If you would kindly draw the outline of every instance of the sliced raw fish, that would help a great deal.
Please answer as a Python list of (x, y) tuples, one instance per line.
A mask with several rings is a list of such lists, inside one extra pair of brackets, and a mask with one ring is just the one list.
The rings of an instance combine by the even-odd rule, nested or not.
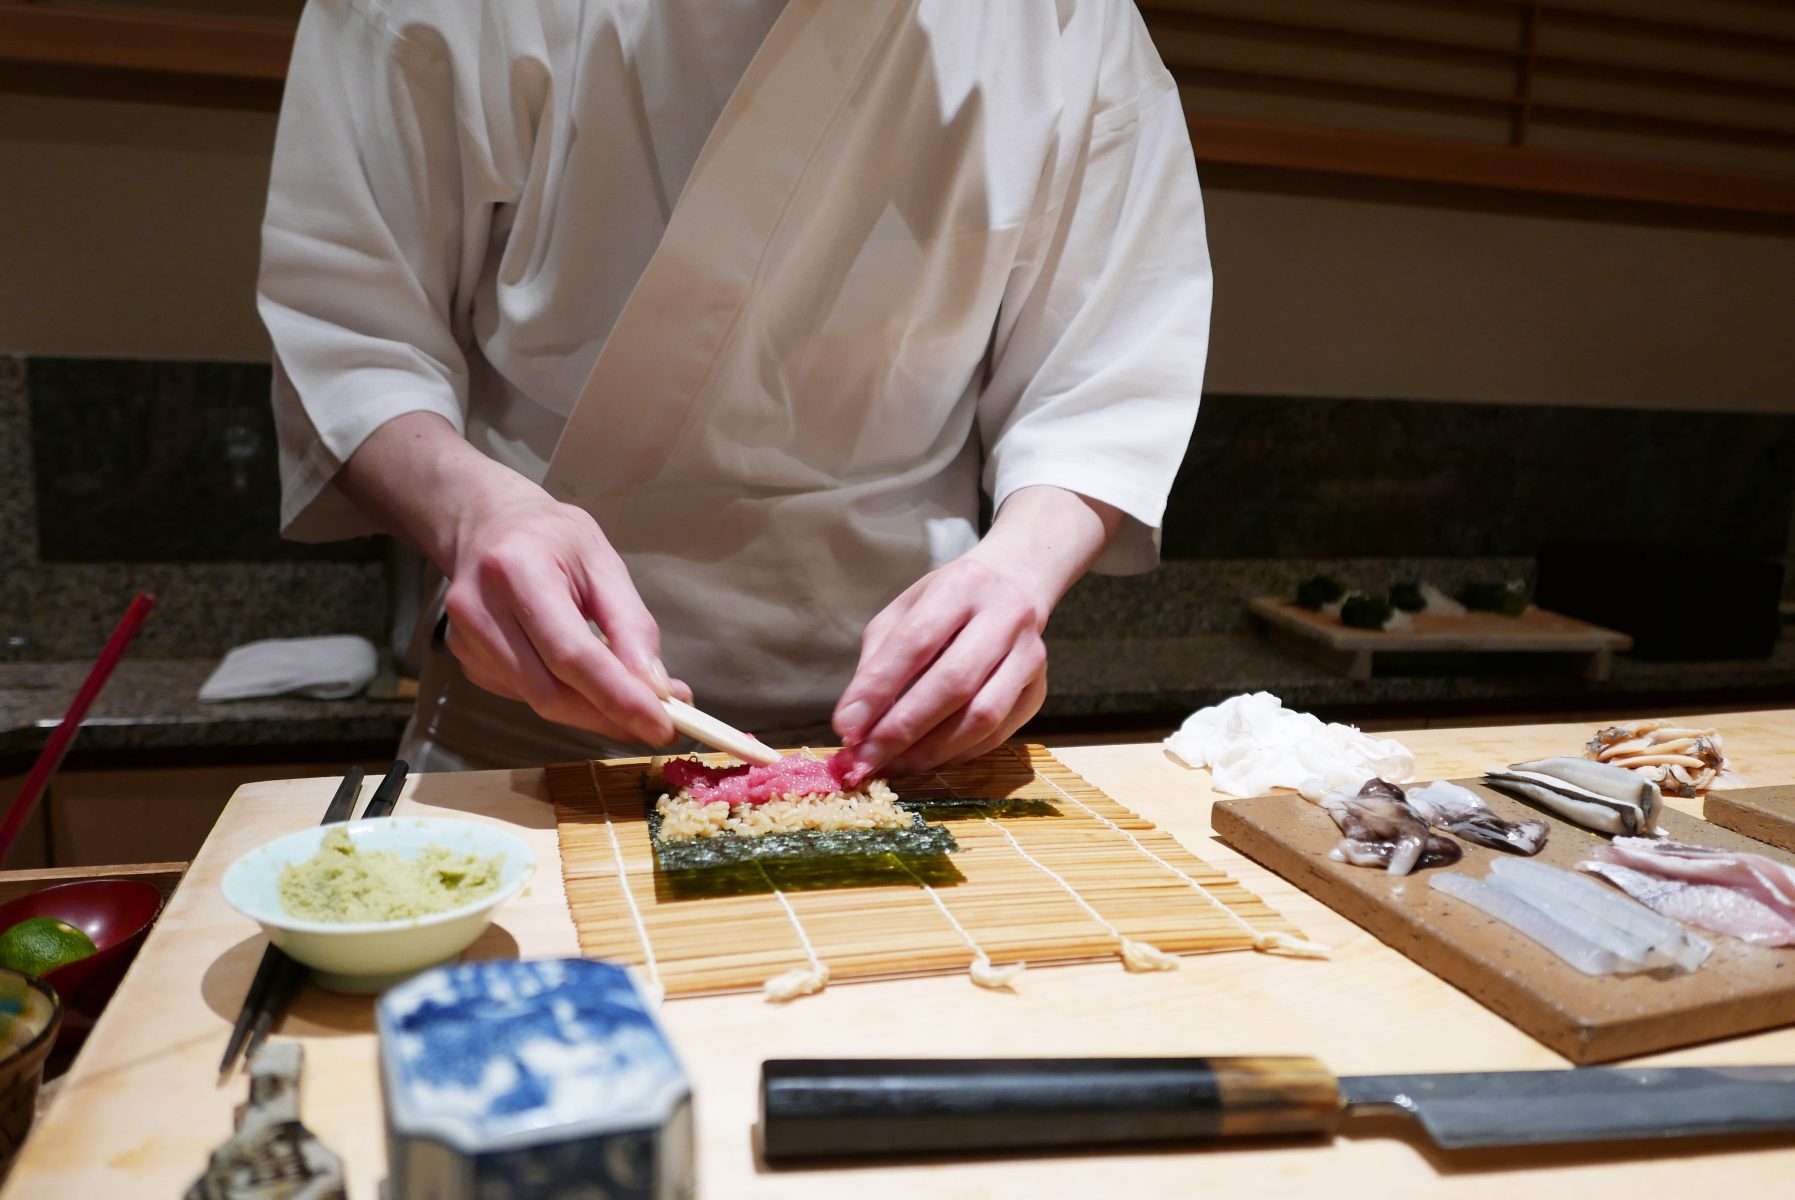
[(1719, 884), (1690, 882), (1652, 875), (1614, 862), (1586, 861), (1578, 864), (1579, 869), (1606, 879), (1654, 911), (1673, 919), (1722, 933), (1756, 945), (1775, 946), (1795, 945), (1795, 922), (1748, 894)]
[(1795, 924), (1795, 868), (1756, 853), (1726, 850), (1686, 844), (1662, 842), (1644, 838), (1616, 838), (1604, 853), (1608, 859), (1653, 875), (1695, 883), (1718, 885), (1746, 893)]
[(1509, 894), (1541, 912), (1596, 945), (1612, 953), (1629, 969), (1644, 969), (1656, 956), (1650, 942), (1599, 920), (1582, 908), (1522, 877), (1492, 875), (1483, 880), (1488, 886)]
[(1585, 974), (1608, 975), (1631, 969), (1633, 965), (1520, 899), (1485, 882), (1460, 873), (1441, 873), (1433, 876), (1430, 883), (1433, 888), (1475, 907), (1513, 928)]
[(852, 790), (844, 783), (849, 761), (840, 752), (823, 761), (800, 755), (787, 755), (776, 764), (712, 767), (691, 758), (673, 758), (662, 764), (662, 777), (669, 793), (688, 792), (694, 798), (708, 802), (725, 801), (731, 804), (760, 804), (786, 796), (827, 794)]
[(1685, 970), (1698, 969), (1712, 951), (1712, 944), (1678, 922), (1656, 912), (1623, 893), (1578, 873), (1530, 860), (1505, 858), (1493, 861), (1490, 878), (1493, 883), (1506, 879), (1523, 879), (1541, 891), (1551, 893), (1581, 907), (1601, 921), (1650, 942), (1654, 949)]

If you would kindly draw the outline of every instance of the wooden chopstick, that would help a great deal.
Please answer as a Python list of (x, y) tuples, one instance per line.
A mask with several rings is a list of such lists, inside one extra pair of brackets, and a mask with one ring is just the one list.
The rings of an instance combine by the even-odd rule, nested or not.
[(724, 751), (750, 762), (771, 765), (780, 761), (780, 754), (757, 739), (694, 707), (674, 698), (667, 698), (661, 702), (676, 729), (704, 744)]
[[(268, 994), (283, 964), (292, 962), (283, 952), (270, 944), (265, 950), (235, 1023), (219, 1069), (222, 1075), (232, 1070), (238, 1052), (242, 1049), (259, 1014), (265, 1005)], [(330, 802), (321, 824), (327, 826), (347, 819), (358, 796), (364, 773), (360, 766), (352, 766), (346, 772)]]
[[(275, 1021), (285, 1010), (292, 997), (309, 973), (308, 968), (276, 950), (280, 962), (271, 973), (268, 988), (261, 1007), (253, 1021), (244, 1049), (246, 1059), (253, 1055), (269, 1034)], [(360, 819), (381, 818), (390, 816), (409, 770), (408, 764), (403, 760), (396, 760), (380, 782)]]

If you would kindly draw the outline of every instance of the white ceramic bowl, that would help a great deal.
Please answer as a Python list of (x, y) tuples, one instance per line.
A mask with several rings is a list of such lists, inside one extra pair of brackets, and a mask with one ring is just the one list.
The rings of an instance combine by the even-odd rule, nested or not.
[[(315, 980), (335, 991), (375, 993), (425, 968), (451, 961), (486, 929), (497, 906), (520, 890), (534, 870), (534, 857), (525, 842), (498, 826), (452, 819), (399, 817), (355, 821), (308, 829), (276, 839), (242, 856), (225, 871), (221, 887), (227, 903), (262, 926), (272, 943), (313, 970)], [(314, 857), (327, 830), (341, 828), (359, 849), (389, 851), (405, 858), (415, 858), (431, 843), (485, 857), (504, 855), (499, 887), (493, 892), (458, 908), (422, 917), (380, 922), (332, 923), (303, 920), (287, 915), (278, 898), (278, 880), (282, 867)]]

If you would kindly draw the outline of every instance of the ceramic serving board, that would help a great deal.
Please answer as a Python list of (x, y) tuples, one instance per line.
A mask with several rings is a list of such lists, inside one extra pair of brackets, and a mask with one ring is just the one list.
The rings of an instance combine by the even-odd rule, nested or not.
[[(1292, 792), (1216, 803), (1212, 821), (1217, 835), (1576, 1064), (1603, 1062), (1795, 1023), (1795, 948), (1756, 948), (1732, 938), (1710, 934), (1715, 950), (1701, 969), (1688, 975), (1662, 972), (1596, 977), (1584, 975), (1516, 931), (1480, 911), (1430, 888), (1428, 876), (1447, 869), (1483, 878), (1501, 852), (1465, 843), (1462, 862), (1401, 877), (1328, 859), (1341, 835), (1325, 812)], [(1591, 856), (1604, 839), (1471, 781), (1460, 781), (1480, 794), (1502, 818), (1547, 818), (1552, 830), (1538, 860), (1566, 869)], [(1679, 811), (1665, 809), (1660, 823), (1673, 840), (1752, 851), (1795, 864), (1795, 856)]]
[(1704, 797), (1703, 815), (1709, 821), (1784, 850), (1795, 851), (1795, 786), (1779, 786), (1711, 792)]

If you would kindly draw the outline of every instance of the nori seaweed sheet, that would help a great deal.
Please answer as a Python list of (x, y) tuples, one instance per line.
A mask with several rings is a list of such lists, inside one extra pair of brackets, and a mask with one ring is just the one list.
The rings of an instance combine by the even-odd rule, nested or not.
[(946, 821), (999, 817), (1003, 818), (1057, 816), (1060, 812), (1052, 803), (1044, 799), (1007, 797), (971, 797), (942, 796), (902, 798), (896, 801), (897, 806), (924, 815), (934, 821)]
[(833, 831), (812, 830), (747, 837), (729, 832), (703, 838), (672, 840), (661, 838), (662, 818), (653, 803), (658, 790), (646, 772), (642, 777), (646, 813), (657, 865), (657, 890), (665, 898), (679, 899), (780, 890), (803, 890), (847, 886), (914, 885), (918, 877), (933, 886), (951, 886), (964, 878), (946, 856), (960, 849), (950, 830), (938, 822), (989, 817), (1058, 816), (1058, 809), (1046, 800), (1008, 797), (910, 796), (895, 802), (912, 816), (907, 828)]
[(925, 858), (951, 853), (959, 848), (951, 832), (942, 826), (927, 824), (918, 813), (912, 812), (912, 826), (898, 829), (812, 830), (747, 837), (728, 833), (699, 838), (670, 840), (660, 837), (661, 815), (650, 807), (648, 819), (658, 865), (667, 872), (754, 861), (873, 856), (895, 853), (909, 858)]
[(921, 859), (885, 854), (811, 859), (757, 860), (673, 871), (657, 870), (655, 877), (656, 897), (664, 902), (765, 893), (775, 890), (793, 892), (851, 887), (914, 887), (920, 882), (936, 887), (949, 887), (965, 881), (965, 877), (946, 854)]

